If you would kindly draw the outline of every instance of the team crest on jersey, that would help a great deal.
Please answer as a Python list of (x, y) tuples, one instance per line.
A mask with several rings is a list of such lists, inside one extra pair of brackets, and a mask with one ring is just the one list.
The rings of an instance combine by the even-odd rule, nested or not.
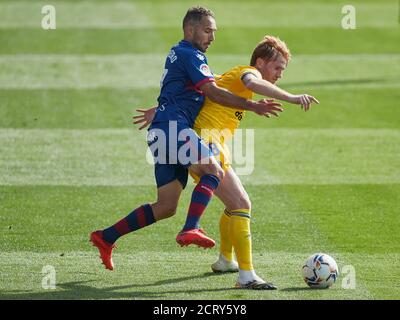
[(202, 54), (198, 53), (196, 56), (199, 60), (204, 61), (205, 60), (205, 56)]
[(206, 64), (201, 64), (199, 68), (200, 71), (203, 75), (208, 76), (212, 76), (212, 73), (208, 65)]

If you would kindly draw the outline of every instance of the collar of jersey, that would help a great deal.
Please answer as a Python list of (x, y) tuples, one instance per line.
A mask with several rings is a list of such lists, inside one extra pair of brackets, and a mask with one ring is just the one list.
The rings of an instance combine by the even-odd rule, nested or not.
[(190, 47), (195, 50), (199, 53), (203, 55), (204, 55), (204, 53), (193, 46), (189, 41), (185, 40), (181, 40), (179, 44), (185, 46)]
[(193, 46), (189, 41), (185, 40), (181, 40), (180, 43), (181, 45), (190, 47), (195, 48)]

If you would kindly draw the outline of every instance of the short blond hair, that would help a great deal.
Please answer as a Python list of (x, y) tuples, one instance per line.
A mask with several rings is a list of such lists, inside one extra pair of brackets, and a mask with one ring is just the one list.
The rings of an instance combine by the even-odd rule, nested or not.
[(285, 43), (277, 37), (266, 35), (262, 41), (258, 43), (258, 44), (254, 50), (251, 58), (250, 65), (255, 67), (257, 58), (263, 58), (269, 60), (275, 60), (280, 53), (285, 59), (288, 64), (291, 57), (290, 52)]

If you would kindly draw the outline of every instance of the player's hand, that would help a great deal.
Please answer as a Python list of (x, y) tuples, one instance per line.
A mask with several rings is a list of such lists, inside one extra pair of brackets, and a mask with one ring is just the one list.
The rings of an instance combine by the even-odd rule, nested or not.
[(299, 95), (294, 95), (293, 98), (293, 103), (301, 105), (301, 108), (305, 110), (303, 111), (308, 111), (310, 107), (313, 102), (319, 104), (319, 101), (314, 97), (310, 95), (306, 94), (303, 94)]
[(146, 109), (137, 109), (136, 111), (141, 113), (143, 114), (133, 116), (133, 124), (138, 124), (143, 123), (139, 128), (139, 130), (143, 130), (142, 129), (147, 127), (153, 120), (155, 115), (156, 107), (152, 107), (154, 108)]
[(283, 110), (284, 109), (280, 108), (282, 104), (272, 99), (262, 99), (256, 102), (254, 101), (248, 101), (249, 105), (249, 110), (253, 111), (259, 115), (267, 116), (269, 119), (270, 115), (278, 116), (278, 112), (282, 112)]

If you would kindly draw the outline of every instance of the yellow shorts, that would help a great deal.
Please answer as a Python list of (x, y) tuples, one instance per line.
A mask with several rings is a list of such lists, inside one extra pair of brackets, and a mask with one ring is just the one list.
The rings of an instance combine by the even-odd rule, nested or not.
[[(231, 166), (230, 157), (230, 153), (228, 147), (223, 143), (210, 139), (204, 139), (208, 137), (202, 137), (203, 139), (209, 147), (211, 150), (215, 158), (220, 165), (223, 170), (225, 171)], [(200, 179), (196, 174), (192, 172), (189, 167), (189, 172), (195, 183), (198, 183)]]

